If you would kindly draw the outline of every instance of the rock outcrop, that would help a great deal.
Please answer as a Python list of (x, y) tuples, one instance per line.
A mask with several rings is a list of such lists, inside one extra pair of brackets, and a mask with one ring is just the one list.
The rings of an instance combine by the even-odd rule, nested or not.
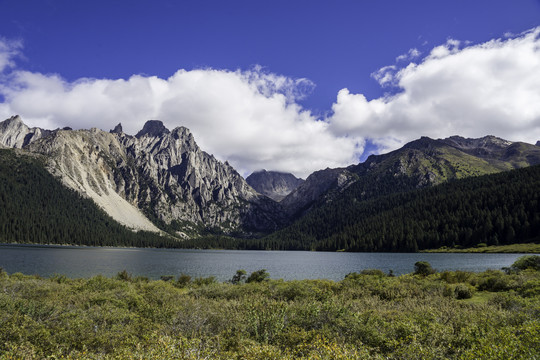
[(170, 131), (158, 120), (149, 120), (135, 137), (124, 133), (120, 123), (110, 133), (94, 128), (90, 130), (65, 130), (45, 131), (35, 128), (29, 129), (18, 116), (0, 123), (0, 138), (5, 147), (20, 147), (46, 156), (50, 172), (60, 177), (65, 185), (92, 199), (116, 220), (129, 227), (138, 230), (159, 231), (158, 227), (183, 237), (201, 234), (209, 231), (240, 235), (272, 231), (285, 224), (285, 217), (279, 204), (253, 190), (247, 183), (227, 162), (223, 163), (200, 149), (190, 131), (182, 126)]
[(13, 148), (22, 148), (34, 141), (35, 141), (52, 133), (52, 131), (35, 127), (31, 128), (24, 124), (20, 116), (16, 115), (0, 123), (0, 145), (4, 147)]
[(246, 180), (249, 185), (258, 192), (274, 200), (279, 202), (305, 181), (305, 180), (297, 178), (292, 174), (273, 171), (268, 171), (264, 170), (257, 171), (248, 176)]

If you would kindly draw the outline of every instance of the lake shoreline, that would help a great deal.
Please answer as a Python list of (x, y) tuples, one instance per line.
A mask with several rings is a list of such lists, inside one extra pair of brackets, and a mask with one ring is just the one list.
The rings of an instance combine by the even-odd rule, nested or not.
[(452, 248), (444, 247), (437, 249), (430, 249), (422, 250), (419, 252), (426, 253), (482, 253), (501, 254), (508, 253), (506, 254), (517, 253), (540, 254), (540, 244), (530, 243), (524, 243), (520, 244), (505, 245), (493, 246), (479, 246), (471, 248)]
[[(424, 249), (417, 252), (363, 252), (347, 251), (342, 249), (334, 251), (323, 251), (311, 250), (312, 252), (347, 253), (401, 253), (405, 254), (432, 253), (475, 253), (506, 254), (540, 254), (540, 244), (532, 243), (518, 243), (518, 244), (491, 246), (480, 246), (468, 248), (453, 248), (443, 247), (435, 249)], [(115, 246), (84, 245), (78, 244), (60, 244), (50, 243), (46, 244), (32, 243), (0, 243), (0, 247), (11, 246), (34, 247), (79, 248), (88, 248), (135, 249), (142, 249), (199, 250), (217, 250), (260, 251), (307, 251), (305, 250), (285, 250), (263, 249), (246, 249), (210, 248), (178, 248), (156, 247)]]

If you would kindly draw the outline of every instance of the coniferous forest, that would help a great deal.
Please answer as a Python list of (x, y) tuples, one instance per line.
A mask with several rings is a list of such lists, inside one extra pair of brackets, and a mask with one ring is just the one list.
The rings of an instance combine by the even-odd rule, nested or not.
[(133, 232), (118, 223), (111, 218), (89, 199), (82, 198), (79, 194), (65, 187), (45, 169), (42, 158), (17, 153), (13, 150), (0, 150), (0, 243), (66, 244), (100, 246), (173, 247), (176, 241), (171, 238), (147, 232)]
[(433, 187), (392, 194), (364, 201), (358, 201), (361, 195), (356, 188), (347, 189), (340, 198), (314, 210), (290, 226), (266, 238), (267, 244), (275, 244), (277, 239), (281, 239), (287, 248), (322, 250), (371, 251), (417, 251), (423, 249), (460, 246), (471, 247), (483, 243), (489, 245), (503, 245), (538, 241), (540, 233), (540, 165), (501, 173), (452, 181)]
[[(334, 200), (317, 207), (284, 229), (262, 238), (235, 238), (216, 234), (182, 241), (165, 235), (143, 232), (133, 232), (113, 220), (91, 201), (66, 188), (46, 170), (42, 159), (10, 150), (0, 150), (0, 243), (66, 244), (103, 246), (126, 246), (149, 247), (255, 249), (343, 251), (413, 251), (446, 247), (472, 247), (479, 244), (494, 245), (534, 242), (540, 241), (540, 165), (496, 174), (451, 181), (434, 187), (411, 190), (409, 186), (401, 187), (401, 192), (381, 191), (385, 195), (365, 197), (366, 189), (361, 182), (347, 189)], [(379, 180), (378, 187), (392, 189), (392, 178)]]

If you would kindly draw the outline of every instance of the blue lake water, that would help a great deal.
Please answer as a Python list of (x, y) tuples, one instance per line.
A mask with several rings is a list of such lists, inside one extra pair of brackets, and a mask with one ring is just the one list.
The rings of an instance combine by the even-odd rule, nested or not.
[(0, 245), (0, 266), (9, 273), (20, 272), (27, 274), (37, 274), (45, 277), (60, 274), (75, 278), (82, 277), (89, 277), (99, 274), (106, 276), (113, 276), (123, 269), (136, 276), (140, 275), (156, 279), (163, 275), (179, 275), (183, 273), (195, 277), (215, 276), (220, 282), (230, 279), (238, 269), (245, 269), (248, 273), (265, 268), (273, 279), (322, 279), (341, 280), (349, 272), (358, 272), (364, 269), (378, 269), (388, 272), (391, 268), (396, 275), (413, 272), (415, 261), (428, 261), (436, 270), (451, 270), (482, 271), (510, 266), (521, 254), (401, 253), (348, 253), (293, 251), (253, 251), (152, 249), (42, 246), (23, 245)]

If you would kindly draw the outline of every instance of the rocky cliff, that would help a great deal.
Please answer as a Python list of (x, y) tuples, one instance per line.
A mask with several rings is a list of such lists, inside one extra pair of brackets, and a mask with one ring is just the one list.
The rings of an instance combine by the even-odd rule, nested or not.
[(261, 194), (265, 195), (276, 201), (280, 201), (298, 187), (305, 180), (297, 178), (292, 174), (273, 171), (268, 171), (264, 170), (257, 171), (253, 173), (246, 178), (247, 183), (254, 189)]
[(0, 145), (4, 147), (13, 148), (22, 148), (34, 141), (46, 136), (50, 135), (52, 131), (35, 127), (31, 128), (24, 124), (20, 116), (16, 115), (0, 123)]
[(23, 147), (29, 151), (46, 155), (49, 170), (60, 178), (65, 185), (91, 198), (116, 220), (134, 229), (158, 231), (158, 227), (183, 237), (193, 236), (209, 231), (229, 234), (248, 235), (254, 232), (267, 232), (279, 228), (284, 222), (284, 216), (279, 204), (253, 190), (246, 182), (227, 162), (222, 163), (199, 148), (189, 130), (181, 126), (170, 131), (158, 120), (148, 121), (136, 137), (123, 133), (120, 123), (110, 133), (98, 129), (84, 130), (58, 130), (46, 132), (27, 128), (17, 116), (0, 123), (0, 139), (5, 147)]

